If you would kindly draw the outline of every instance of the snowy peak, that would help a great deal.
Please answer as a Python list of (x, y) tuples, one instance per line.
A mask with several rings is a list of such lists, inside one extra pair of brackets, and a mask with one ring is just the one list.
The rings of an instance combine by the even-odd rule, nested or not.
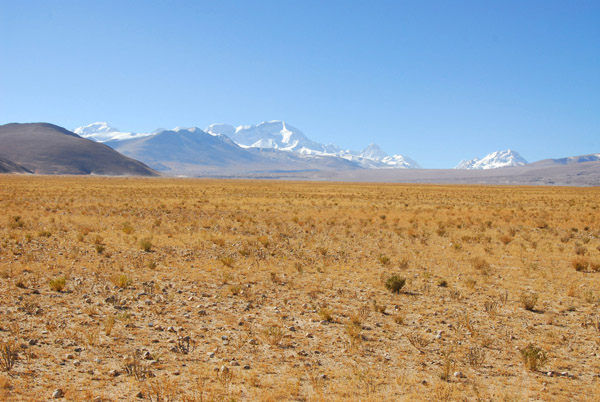
[(239, 126), (232, 132), (232, 127), (224, 124), (215, 125), (211, 125), (207, 131), (226, 135), (241, 146), (257, 148), (267, 148), (290, 151), (299, 151), (303, 148), (314, 151), (323, 151), (323, 146), (310, 140), (299, 130), (289, 125), (285, 121), (276, 121), (263, 122), (259, 124), (250, 126)]
[(232, 126), (225, 124), (219, 123), (215, 123), (217, 124), (212, 124), (204, 130), (208, 133), (215, 135), (224, 135), (230, 137), (231, 137), (235, 134), (236, 130), (236, 128)]
[(360, 156), (365, 158), (377, 160), (381, 160), (384, 158), (388, 157), (387, 153), (386, 153), (377, 145), (373, 143), (372, 143), (360, 152)]
[(146, 136), (151, 134), (141, 133), (122, 132), (105, 122), (98, 122), (73, 129), (73, 132), (84, 138), (88, 138), (97, 142), (105, 142), (115, 140), (126, 140)]
[(521, 166), (529, 163), (517, 152), (509, 149), (507, 150), (494, 152), (487, 155), (483, 159), (476, 158), (469, 160), (460, 162), (454, 169), (491, 169), (514, 166)]

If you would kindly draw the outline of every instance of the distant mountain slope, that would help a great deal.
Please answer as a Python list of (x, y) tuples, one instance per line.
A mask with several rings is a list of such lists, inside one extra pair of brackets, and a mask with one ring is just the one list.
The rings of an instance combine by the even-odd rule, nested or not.
[(357, 169), (357, 165), (340, 158), (298, 155), (294, 153), (269, 148), (265, 149), (257, 148), (242, 148), (225, 135), (217, 134), (210, 134), (198, 128), (166, 130), (145, 137), (128, 140), (112, 141), (104, 143), (124, 154), (143, 161), (156, 169), (169, 174), (197, 176), (207, 174), (230, 174), (234, 172), (304, 171), (308, 170), (335, 169)]
[(34, 173), (43, 174), (84, 174), (156, 176), (157, 173), (141, 162), (125, 157), (109, 147), (81, 137), (61, 127), (47, 123), (28, 123), (24, 124), (12, 123), (0, 126), (0, 158), (6, 159), (29, 170)]
[(529, 165), (539, 167), (546, 166), (550, 166), (569, 165), (581, 163), (590, 162), (600, 161), (600, 153), (596, 154), (591, 154), (576, 156), (554, 159), (547, 159), (535, 162)]
[(31, 171), (9, 160), (5, 159), (0, 159), (0, 173), (31, 173)]
[(466, 169), (470, 170), (477, 169), (492, 169), (513, 166), (522, 166), (528, 163), (518, 152), (509, 149), (504, 151), (498, 151), (488, 154), (483, 159), (476, 158), (466, 161), (461, 161), (454, 169)]

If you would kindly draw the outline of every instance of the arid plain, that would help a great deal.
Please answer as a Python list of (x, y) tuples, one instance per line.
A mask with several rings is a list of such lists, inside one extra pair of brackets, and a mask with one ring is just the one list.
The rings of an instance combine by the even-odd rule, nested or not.
[(545, 401), (600, 400), (600, 188), (412, 185), (218, 180), (96, 178), (2, 175), (0, 179), (0, 400), (14, 401), (136, 401), (379, 401), (383, 400), (480, 401)]

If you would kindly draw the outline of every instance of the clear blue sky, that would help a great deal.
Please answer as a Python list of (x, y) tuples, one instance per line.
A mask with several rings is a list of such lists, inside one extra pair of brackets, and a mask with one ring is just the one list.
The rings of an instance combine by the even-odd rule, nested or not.
[(104, 120), (123, 131), (146, 132), (159, 127), (196, 126), (203, 128), (212, 123), (253, 124), (266, 120), (285, 120), (315, 140), (358, 150), (374, 141), (390, 154), (403, 153), (429, 168), (454, 167), (460, 160), (511, 147), (530, 160), (600, 152), (600, 1), (505, 1), (362, 1), (312, 0), (114, 1), (0, 0), (0, 123), (46, 121), (69, 128)]

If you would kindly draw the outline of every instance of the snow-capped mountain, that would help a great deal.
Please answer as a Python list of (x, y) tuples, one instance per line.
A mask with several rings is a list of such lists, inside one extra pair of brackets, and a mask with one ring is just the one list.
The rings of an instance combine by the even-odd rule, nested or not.
[(477, 158), (465, 161), (461, 161), (454, 169), (491, 169), (514, 166), (521, 166), (529, 163), (517, 152), (509, 149), (508, 150), (492, 152), (481, 159)]
[(373, 143), (371, 143), (371, 144), (361, 151), (359, 155), (360, 156), (368, 159), (381, 160), (384, 158), (388, 157), (387, 153), (386, 153), (377, 145)]
[(118, 129), (111, 127), (107, 122), (97, 122), (74, 129), (73, 132), (84, 138), (88, 138), (97, 142), (105, 142), (115, 140), (126, 140), (151, 135), (151, 133), (142, 133), (122, 132)]
[(402, 155), (389, 156), (375, 144), (371, 144), (360, 152), (342, 149), (334, 144), (325, 145), (311, 140), (299, 130), (282, 121), (270, 121), (251, 126), (241, 126), (235, 127), (224, 124), (213, 124), (206, 129), (208, 133), (227, 135), (242, 147), (251, 148), (267, 148), (294, 152), (302, 155), (329, 156), (339, 157), (358, 164), (362, 167), (369, 168), (421, 168), (414, 160)]
[[(230, 125), (220, 123), (211, 125), (203, 131), (195, 128), (176, 128), (170, 131), (177, 132), (181, 130), (200, 130), (202, 133), (226, 138), (243, 148), (268, 149), (291, 152), (301, 157), (334, 157), (344, 159), (363, 168), (421, 168), (414, 160), (402, 155), (396, 155), (390, 156), (375, 144), (371, 144), (360, 152), (343, 149), (334, 144), (325, 145), (311, 140), (299, 130), (283, 121), (275, 120), (254, 125), (234, 127)], [(112, 146), (121, 141), (150, 136), (168, 130), (160, 129), (152, 133), (126, 133), (112, 127), (105, 122), (100, 122), (77, 128), (73, 131), (85, 138), (93, 139), (98, 142), (105, 142)]]
[(239, 126), (235, 128), (225, 124), (214, 124), (208, 127), (206, 131), (213, 134), (221, 134), (229, 136), (232, 140), (241, 146), (245, 147), (260, 148), (269, 148), (287, 151), (301, 152), (305, 149), (310, 151), (325, 152), (324, 146), (309, 139), (299, 130), (282, 121), (271, 121), (249, 126)]

